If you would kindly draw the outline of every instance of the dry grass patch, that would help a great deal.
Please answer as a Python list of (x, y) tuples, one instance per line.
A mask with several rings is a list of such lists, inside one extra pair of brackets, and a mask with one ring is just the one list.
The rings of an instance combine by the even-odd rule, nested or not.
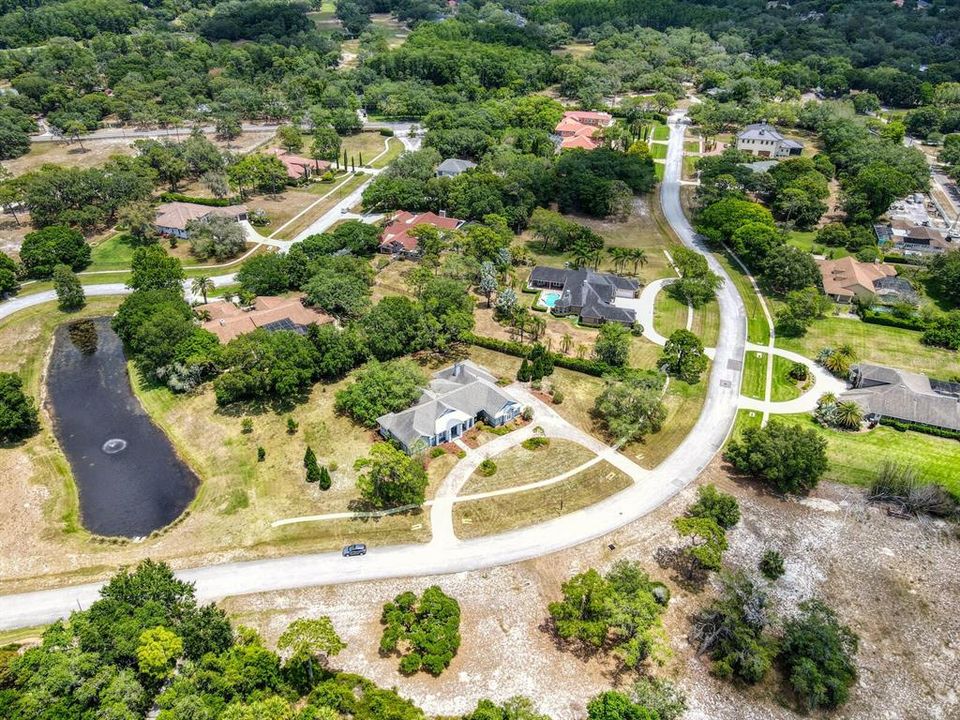
[(622, 452), (636, 460), (638, 464), (647, 469), (652, 469), (661, 463), (680, 445), (690, 432), (699, 418), (706, 398), (706, 379), (709, 374), (709, 367), (703, 376), (704, 380), (693, 386), (672, 378), (663, 400), (667, 410), (667, 417), (661, 430), (646, 437), (642, 443), (632, 443), (623, 448)]
[(496, 466), (496, 472), (487, 478), (477, 471), (469, 478), (459, 494), (466, 495), (516, 487), (552, 478), (575, 469), (595, 457), (593, 452), (580, 444), (567, 440), (551, 438), (549, 444), (536, 450), (529, 450), (521, 446), (516, 446), (492, 458)]
[(601, 461), (566, 480), (543, 488), (454, 504), (454, 528), (458, 538), (465, 539), (500, 533), (520, 527), (540, 523), (587, 507), (631, 485), (632, 481), (627, 475), (606, 461)]

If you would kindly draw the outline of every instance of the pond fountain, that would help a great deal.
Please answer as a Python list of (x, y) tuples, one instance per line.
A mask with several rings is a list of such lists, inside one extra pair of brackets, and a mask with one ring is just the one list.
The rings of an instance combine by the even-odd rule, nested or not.
[(70, 464), (78, 489), (82, 523), (92, 533), (110, 536), (141, 537), (170, 523), (184, 511), (195, 495), (198, 479), (186, 464), (179, 458), (166, 435), (153, 423), (132, 391), (121, 341), (110, 327), (109, 317), (64, 324), (57, 329), (46, 381), (49, 410), (53, 418), (56, 437)]

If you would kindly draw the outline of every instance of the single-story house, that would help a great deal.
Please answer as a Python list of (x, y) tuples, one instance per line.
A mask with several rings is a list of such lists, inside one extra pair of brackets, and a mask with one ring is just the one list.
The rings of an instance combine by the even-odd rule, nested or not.
[(384, 415), (377, 419), (381, 435), (386, 439), (396, 441), (408, 454), (448, 442), (460, 436), (480, 421), (492, 426), (499, 426), (516, 418), (522, 411), (521, 405), (496, 384), (496, 378), (485, 369), (469, 361), (462, 361), (435, 373), (416, 404), (407, 410)]
[(617, 322), (630, 328), (636, 321), (635, 310), (615, 306), (616, 298), (637, 298), (640, 286), (636, 279), (582, 269), (576, 270), (537, 266), (532, 270), (528, 283), (529, 288), (558, 291), (559, 295), (550, 308), (551, 313), (557, 316), (577, 315), (581, 323), (589, 325), (600, 325), (606, 322)]
[(411, 213), (407, 211), (399, 211), (388, 222), (384, 228), (379, 248), (380, 252), (406, 257), (414, 257), (418, 255), (418, 242), (416, 238), (408, 233), (416, 227), (425, 224), (433, 225), (441, 230), (451, 230), (456, 229), (463, 225), (464, 221), (456, 218), (448, 217), (442, 210), (439, 215), (432, 212), (418, 213)]
[(569, 111), (564, 113), (563, 117), (555, 128), (554, 133), (559, 140), (558, 150), (580, 148), (592, 150), (599, 146), (599, 141), (595, 137), (598, 131), (613, 124), (613, 118), (609, 113), (592, 111)]
[(247, 220), (247, 209), (245, 205), (237, 205), (222, 207), (216, 207), (184, 202), (163, 203), (157, 207), (154, 225), (157, 232), (162, 235), (185, 239), (189, 238), (189, 232), (186, 225), (192, 221), (205, 221), (211, 217), (225, 217), (230, 218), (238, 222)]
[(312, 175), (325, 173), (331, 166), (330, 162), (322, 160), (315, 160), (292, 154), (280, 148), (272, 148), (264, 151), (264, 154), (275, 156), (284, 164), (289, 178), (297, 181), (309, 179)]
[(837, 303), (850, 303), (856, 298), (865, 298), (880, 295), (876, 283), (883, 278), (895, 277), (897, 273), (896, 268), (889, 264), (876, 262), (868, 263), (858, 261), (850, 256), (835, 260), (817, 260), (820, 269), (825, 293)]
[(736, 137), (736, 149), (750, 154), (757, 157), (770, 158), (782, 158), (801, 155), (804, 147), (803, 143), (786, 138), (774, 127), (766, 123), (757, 123), (746, 126)]
[(876, 422), (884, 418), (919, 424), (946, 430), (960, 431), (960, 384), (932, 381), (924, 375), (886, 367), (861, 363), (852, 367), (850, 378), (852, 389), (840, 395), (840, 400), (855, 402), (862, 410), (867, 421)]
[(196, 306), (195, 310), (203, 317), (210, 318), (202, 322), (202, 327), (216, 335), (221, 343), (226, 343), (238, 336), (260, 328), (270, 331), (291, 331), (302, 335), (306, 334), (309, 325), (333, 323), (333, 318), (320, 310), (302, 305), (302, 296), (283, 297), (267, 296), (258, 296), (250, 308), (241, 308), (229, 301), (218, 301)]
[(470, 169), (475, 168), (477, 164), (468, 160), (453, 158), (449, 158), (442, 161), (437, 167), (435, 173), (436, 177), (446, 177), (450, 178), (455, 177)]

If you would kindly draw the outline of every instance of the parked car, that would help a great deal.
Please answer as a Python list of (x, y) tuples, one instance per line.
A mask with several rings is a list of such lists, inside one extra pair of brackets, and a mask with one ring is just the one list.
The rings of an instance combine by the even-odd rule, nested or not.
[(366, 554), (367, 549), (365, 544), (352, 544), (343, 548), (342, 555), (344, 557), (362, 556)]

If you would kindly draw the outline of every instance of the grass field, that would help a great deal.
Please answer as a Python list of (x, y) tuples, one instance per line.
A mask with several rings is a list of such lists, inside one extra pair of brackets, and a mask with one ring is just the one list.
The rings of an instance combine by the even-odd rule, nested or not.
[(794, 363), (786, 358), (774, 354), (773, 366), (772, 400), (776, 402), (788, 401), (799, 397), (801, 393), (801, 386), (792, 378), (789, 375)]
[(668, 141), (670, 132), (667, 125), (657, 123), (659, 124), (654, 125), (653, 134), (653, 139), (660, 141)]
[(920, 343), (921, 332), (913, 331), (860, 322), (856, 320), (828, 317), (814, 322), (802, 338), (776, 337), (777, 346), (814, 358), (822, 348), (847, 343), (853, 347), (860, 360), (927, 374), (934, 377), (947, 379), (960, 374), (960, 353), (927, 346)]
[(387, 144), (388, 138), (381, 135), (377, 132), (362, 132), (357, 134), (344, 137), (341, 144), (341, 158), (345, 150), (351, 161), (355, 160), (358, 167), (362, 164), (369, 164), (374, 158), (383, 152)]
[(93, 246), (91, 250), (91, 265), (86, 269), (90, 271), (129, 269), (132, 260), (134, 249), (129, 235), (125, 233), (115, 233)]
[(657, 159), (665, 159), (667, 155), (668, 145), (661, 143), (652, 143), (650, 146), (650, 154), (652, 158)]
[(654, 316), (654, 329), (662, 335), (668, 337), (677, 329), (686, 329), (688, 314), (688, 306), (665, 291), (658, 293), (655, 299)]
[(699, 153), (700, 149), (700, 145), (699, 141), (695, 140), (686, 140), (684, 143), (684, 149), (685, 153), (695, 154)]
[(662, 181), (664, 177), (665, 173), (665, 165), (662, 163), (655, 162), (654, 167), (655, 175), (658, 181)]
[(631, 443), (623, 448), (623, 453), (633, 458), (643, 467), (649, 469), (655, 467), (672, 453), (687, 436), (699, 418), (706, 396), (706, 380), (710, 371), (709, 366), (698, 383), (692, 386), (672, 378), (663, 401), (668, 413), (663, 428), (657, 433), (651, 434), (641, 443)]
[(453, 522), (457, 537), (464, 539), (495, 534), (556, 518), (589, 506), (631, 485), (631, 480), (627, 475), (606, 461), (602, 461), (565, 480), (543, 488), (455, 504)]
[(888, 461), (914, 467), (922, 481), (940, 483), (955, 496), (960, 498), (960, 441), (912, 432), (899, 432), (883, 426), (857, 433), (844, 432), (821, 427), (808, 415), (778, 416), (782, 421), (807, 429), (814, 429), (827, 439), (828, 469), (824, 479), (856, 485), (869, 485), (881, 464)]
[(720, 253), (714, 255), (725, 268), (732, 279), (745, 305), (748, 325), (747, 329), (748, 341), (764, 345), (769, 344), (770, 336), (770, 329), (759, 298), (748, 278), (740, 266), (727, 255)]
[(402, 142), (395, 137), (387, 138), (388, 144), (388, 148), (386, 152), (376, 157), (376, 159), (369, 163), (372, 168), (383, 168), (391, 164), (404, 150), (404, 146)]
[(586, 463), (595, 456), (593, 452), (583, 446), (571, 441), (551, 438), (548, 445), (535, 450), (528, 450), (521, 446), (516, 446), (492, 458), (496, 465), (496, 473), (486, 478), (477, 471), (470, 477), (459, 494), (466, 495), (515, 487), (548, 479), (570, 471)]
[(766, 371), (768, 358), (766, 353), (752, 352), (746, 352), (745, 357), (741, 389), (741, 394), (747, 397), (763, 400), (765, 396)]

